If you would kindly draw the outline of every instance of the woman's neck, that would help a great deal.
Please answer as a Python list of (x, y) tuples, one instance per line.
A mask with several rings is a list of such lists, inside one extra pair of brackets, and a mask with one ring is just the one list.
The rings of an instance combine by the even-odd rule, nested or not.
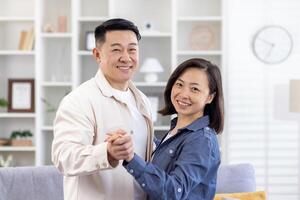
[(200, 117), (204, 116), (203, 115), (201, 116), (189, 118), (190, 117), (183, 117), (179, 115), (178, 116), (176, 125), (174, 129), (178, 130), (179, 129), (183, 128), (189, 125), (193, 122)]

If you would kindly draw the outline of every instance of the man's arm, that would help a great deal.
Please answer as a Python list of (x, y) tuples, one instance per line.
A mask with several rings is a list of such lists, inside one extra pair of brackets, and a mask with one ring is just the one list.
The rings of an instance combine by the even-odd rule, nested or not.
[(56, 118), (54, 122), (54, 137), (52, 145), (52, 160), (55, 166), (66, 175), (70, 176), (90, 174), (103, 170), (112, 168), (108, 160), (108, 143), (104, 142), (96, 145), (93, 145), (96, 129), (96, 125), (94, 120), (88, 118), (90, 111), (88, 107), (81, 107), (82, 103), (81, 104), (71, 98), (65, 98), (62, 102), (58, 110)]

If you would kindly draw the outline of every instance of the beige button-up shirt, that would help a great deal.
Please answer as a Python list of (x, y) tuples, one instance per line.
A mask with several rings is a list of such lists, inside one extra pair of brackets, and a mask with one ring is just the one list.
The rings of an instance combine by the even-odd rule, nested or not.
[[(99, 69), (95, 77), (84, 83), (65, 97), (60, 104), (54, 123), (54, 137), (52, 145), (52, 160), (54, 164), (64, 175), (64, 200), (132, 200), (134, 195), (133, 186), (133, 178), (120, 164), (114, 168), (109, 164), (107, 157), (107, 142), (104, 142), (106, 133), (116, 128), (121, 127), (132, 130), (132, 120), (128, 107), (113, 95), (111, 87)], [(132, 91), (135, 97), (138, 109), (145, 118), (147, 124), (148, 134), (147, 141), (146, 160), (150, 160), (152, 150), (153, 132), (153, 125), (151, 119), (150, 103), (146, 97), (130, 82), (129, 87)]]

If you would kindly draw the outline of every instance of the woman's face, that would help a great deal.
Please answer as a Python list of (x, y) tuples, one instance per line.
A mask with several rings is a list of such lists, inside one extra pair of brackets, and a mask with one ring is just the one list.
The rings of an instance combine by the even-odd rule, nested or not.
[(189, 68), (183, 72), (178, 78), (175, 82), (172, 88), (171, 95), (171, 100), (174, 107), (177, 112), (179, 118), (186, 118), (192, 121), (198, 118), (203, 116), (205, 105), (210, 103), (213, 99), (214, 95), (210, 93), (209, 89), (209, 85), (207, 75), (205, 71), (197, 68)]

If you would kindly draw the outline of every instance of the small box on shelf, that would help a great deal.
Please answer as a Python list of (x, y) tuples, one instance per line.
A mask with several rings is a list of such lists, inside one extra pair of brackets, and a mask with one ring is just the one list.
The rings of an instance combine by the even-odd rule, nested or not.
[(12, 140), (11, 141), (11, 146), (33, 146), (32, 141), (33, 140), (27, 139), (14, 139)]

